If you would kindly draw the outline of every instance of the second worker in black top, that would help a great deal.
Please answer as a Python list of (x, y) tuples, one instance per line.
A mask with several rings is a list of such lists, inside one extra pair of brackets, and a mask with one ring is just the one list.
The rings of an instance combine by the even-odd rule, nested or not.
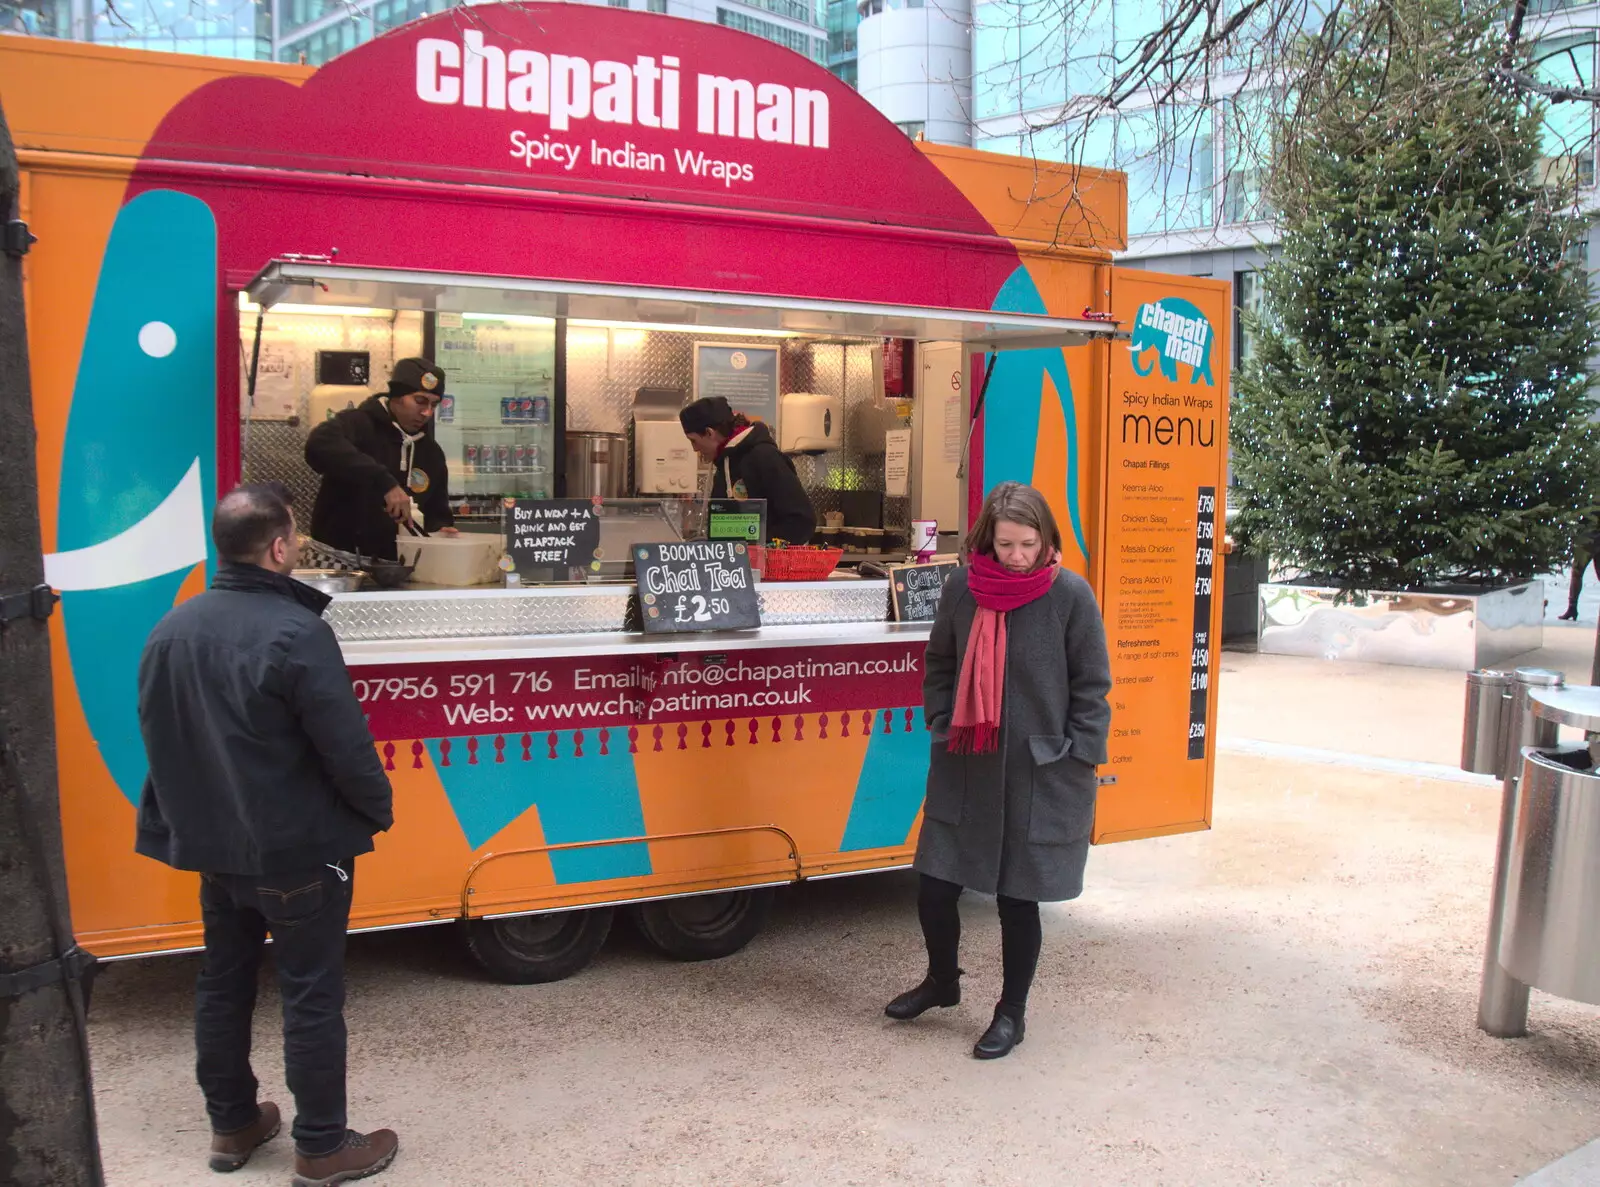
[(709, 397), (697, 400), (679, 411), (680, 424), (697, 453), (716, 468), (711, 494), (712, 499), (764, 499), (767, 503), (768, 538), (794, 545), (808, 544), (816, 527), (816, 512), (798, 477), (792, 461), (778, 449), (767, 426), (733, 411), (725, 398)]

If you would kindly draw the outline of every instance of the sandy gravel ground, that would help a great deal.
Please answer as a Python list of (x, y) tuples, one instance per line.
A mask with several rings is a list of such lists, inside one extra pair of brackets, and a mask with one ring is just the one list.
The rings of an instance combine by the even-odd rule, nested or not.
[[(908, 1025), (885, 1020), (880, 1005), (921, 973), (912, 879), (896, 874), (786, 890), (768, 930), (745, 952), (721, 962), (683, 966), (658, 959), (623, 928), (588, 971), (557, 986), (510, 987), (484, 982), (462, 958), (449, 928), (356, 938), (350, 962), (352, 1122), (398, 1128), (402, 1153), (380, 1184), (752, 1184), (1447, 1185), (1509, 1184), (1600, 1134), (1600, 1011), (1535, 994), (1531, 1036), (1505, 1043), (1475, 1031), (1474, 1009), (1498, 792), (1492, 789), (1226, 753), (1220, 760), (1214, 832), (1096, 849), (1080, 901), (1047, 909), (1045, 951), (1024, 1045), (1007, 1060), (979, 1064), (967, 1055), (998, 993), (998, 933), (992, 902), (967, 901), (966, 1002)], [(114, 1186), (220, 1182), (202, 1168), (206, 1125), (190, 1072), (191, 957), (113, 966), (98, 987), (92, 1032), (105, 1152)], [(258, 1070), (267, 1091), (284, 1103), (273, 994), (260, 1012)], [(284, 1183), (290, 1172), (289, 1143), (280, 1137), (231, 1183)], [(1321, 682), (1315, 666), (1283, 669), (1284, 681)]]

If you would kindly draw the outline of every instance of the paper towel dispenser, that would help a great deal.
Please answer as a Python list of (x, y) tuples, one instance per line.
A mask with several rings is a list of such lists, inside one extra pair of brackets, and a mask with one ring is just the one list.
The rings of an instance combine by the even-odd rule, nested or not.
[(787, 453), (817, 453), (840, 448), (841, 426), (837, 397), (820, 393), (794, 392), (781, 396), (779, 449)]

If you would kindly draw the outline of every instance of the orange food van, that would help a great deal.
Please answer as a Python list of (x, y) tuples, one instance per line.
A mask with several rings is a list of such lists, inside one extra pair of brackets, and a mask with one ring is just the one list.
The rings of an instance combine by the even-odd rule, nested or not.
[[(948, 549), (989, 487), (1013, 478), (1041, 488), (1062, 524), (1066, 563), (1090, 579), (1103, 606), (1113, 658), (1113, 735), (1095, 812), (1096, 843), (1208, 828), (1211, 812), (1231, 304), (1226, 284), (1114, 267), (1125, 238), (1125, 178), (912, 141), (827, 71), (785, 49), (726, 28), (615, 8), (529, 3), (448, 12), (398, 28), (315, 70), (0, 37), (0, 96), (22, 161), (22, 216), (37, 238), (24, 266), (47, 577), (64, 599), (52, 624), (64, 839), (77, 940), (102, 959), (187, 950), (201, 944), (195, 879), (133, 854), (134, 812), (146, 768), (134, 704), (137, 657), (153, 623), (209, 580), (209, 506), (236, 481), (272, 479), (314, 493), (302, 451), (309, 426), (382, 384), (394, 359), (425, 353), (447, 368), (451, 399), (437, 426), (461, 523), (492, 528), (505, 501), (590, 493), (576, 467), (610, 449), (631, 461), (613, 480), (633, 498), (598, 500), (612, 562), (632, 541), (690, 536), (695, 497), (636, 497), (682, 461), (646, 421), (705, 391), (734, 390), (775, 427), (820, 512), (839, 512), (870, 561), (914, 520), (936, 520)], [(583, 967), (624, 905), (661, 949), (687, 959), (731, 953), (758, 931), (774, 886), (906, 867), (914, 850), (930, 743), (919, 713), (926, 623), (891, 621), (888, 581), (848, 570), (824, 581), (760, 582), (760, 628), (715, 633), (641, 633), (629, 574), (606, 565), (581, 582), (396, 588), (336, 595), (329, 611), (396, 795), (396, 825), (362, 863), (351, 927), (366, 930), (462, 921), (478, 959), (509, 980), (551, 980)]]

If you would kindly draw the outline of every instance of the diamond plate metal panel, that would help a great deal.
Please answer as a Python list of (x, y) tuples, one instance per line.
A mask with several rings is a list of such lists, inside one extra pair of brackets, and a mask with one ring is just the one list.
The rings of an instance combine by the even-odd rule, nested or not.
[(874, 622), (884, 622), (888, 615), (888, 583), (847, 581), (823, 584), (797, 583), (787, 587), (782, 583), (763, 583), (759, 588), (763, 626)]
[[(539, 635), (552, 636), (622, 632), (627, 615), (630, 594), (616, 587), (564, 590), (486, 590), (469, 593), (408, 591), (335, 596), (324, 616), (342, 642), (486, 638)], [(883, 622), (887, 616), (887, 585), (882, 582), (838, 582), (834, 583), (765, 583), (759, 587), (763, 626), (779, 626)]]
[(477, 593), (470, 595), (410, 591), (393, 594), (363, 594), (336, 596), (324, 615), (341, 641), (406, 640), (598, 633), (622, 631), (629, 599), (626, 593), (608, 589), (560, 592), (508, 590)]
[[(260, 342), (264, 358), (273, 354), (274, 380), (294, 389), (295, 405), (293, 420), (256, 419), (247, 403), (241, 408), (243, 480), (250, 482), (279, 481), (291, 491), (301, 523), (307, 527), (321, 480), (304, 461), (304, 444), (310, 429), (310, 392), (316, 381), (315, 356), (318, 350), (364, 350), (370, 354), (372, 390), (383, 390), (396, 358), (420, 355), (422, 346), (421, 319), (419, 314), (401, 312), (392, 323), (386, 318), (267, 313)], [(255, 314), (241, 312), (241, 401), (247, 399), (249, 362), (255, 335)], [(268, 402), (263, 392), (261, 405)]]
[[(568, 336), (568, 425), (572, 430), (629, 433), (634, 393), (643, 386), (683, 388), (687, 404), (693, 397), (693, 343), (704, 338), (767, 347), (779, 342), (782, 391), (813, 391), (837, 397), (842, 418), (840, 450), (823, 456), (795, 456), (796, 470), (819, 516), (840, 509), (840, 491), (882, 489), (883, 451), (868, 453), (854, 430), (860, 410), (877, 399), (872, 345), (865, 343), (812, 342), (732, 335), (624, 330), (608, 331), (595, 327), (571, 327)], [(884, 527), (903, 529), (909, 527), (909, 499), (886, 499)], [(702, 470), (702, 494), (709, 489), (709, 472)]]

